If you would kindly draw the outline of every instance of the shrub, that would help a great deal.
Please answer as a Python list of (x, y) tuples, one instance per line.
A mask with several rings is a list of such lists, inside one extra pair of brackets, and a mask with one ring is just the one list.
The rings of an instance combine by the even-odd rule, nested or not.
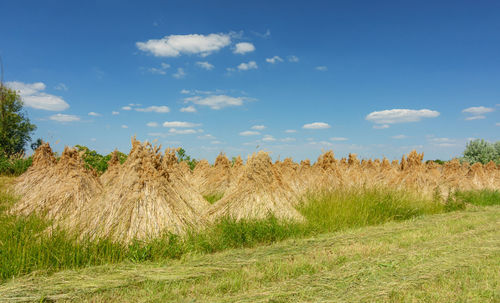
[(478, 162), (483, 163), (481, 164), (486, 164), (491, 161), (498, 163), (500, 163), (500, 142), (492, 144), (482, 139), (477, 139), (467, 143), (465, 150), (463, 154), (463, 159), (471, 164)]

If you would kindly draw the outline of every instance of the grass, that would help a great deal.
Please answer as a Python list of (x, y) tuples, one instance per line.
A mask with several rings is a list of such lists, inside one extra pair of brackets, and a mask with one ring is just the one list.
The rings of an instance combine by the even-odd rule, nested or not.
[(0, 150), (0, 176), (18, 176), (25, 172), (32, 164), (32, 157), (25, 158), (18, 156), (6, 157)]
[[(183, 258), (189, 255), (213, 253), (233, 248), (250, 248), (259, 245), (266, 245), (292, 238), (297, 239), (329, 232), (410, 219), (421, 215), (439, 213), (447, 210), (446, 205), (436, 200), (422, 198), (408, 192), (385, 189), (357, 189), (320, 193), (306, 196), (297, 209), (306, 217), (306, 223), (298, 223), (281, 221), (271, 216), (265, 220), (244, 220), (236, 222), (231, 219), (225, 218), (200, 232), (189, 232), (183, 236), (166, 234), (161, 237), (147, 241), (135, 241), (128, 245), (115, 243), (108, 239), (93, 241), (78, 241), (76, 236), (61, 230), (56, 230), (50, 234), (43, 232), (52, 224), (36, 216), (20, 217), (9, 214), (5, 211), (18, 199), (6, 190), (13, 178), (1, 177), (0, 182), (0, 246), (0, 282), (34, 272), (51, 273), (64, 269), (73, 269), (91, 266), (124, 262), (158, 262), (166, 260)], [(498, 197), (498, 192), (483, 192), (478, 197)], [(478, 198), (466, 200), (476, 204), (486, 203)], [(470, 196), (475, 197), (476, 193), (464, 193), (456, 193), (456, 195)], [(488, 204), (500, 203), (498, 199), (489, 198)]]
[(251, 248), (231, 249), (208, 255), (188, 255), (179, 260), (139, 263), (126, 262), (118, 264), (63, 271), (50, 275), (32, 275), (19, 278), (0, 285), (0, 301), (33, 301), (43, 299), (48, 301), (95, 302), (498, 302), (500, 298), (500, 240), (498, 236), (500, 211), (500, 205), (419, 217), (414, 219), (332, 233), (321, 234), (301, 239), (290, 239), (270, 245)]
[(203, 196), (205, 200), (211, 204), (213, 204), (221, 199), (223, 199), (222, 198), (224, 194), (222, 193), (215, 193), (217, 194), (205, 195)]

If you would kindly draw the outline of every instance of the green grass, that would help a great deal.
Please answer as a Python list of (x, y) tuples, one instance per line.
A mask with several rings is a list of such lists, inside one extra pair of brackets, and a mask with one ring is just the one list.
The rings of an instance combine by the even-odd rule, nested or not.
[(231, 249), (213, 254), (188, 255), (179, 260), (139, 263), (126, 262), (118, 264), (63, 271), (50, 275), (31, 275), (12, 280), (0, 285), (0, 302), (39, 301), (43, 298), (48, 301), (75, 302), (500, 302), (500, 239), (497, 234), (500, 227), (500, 206), (489, 206), (442, 214), (423, 216), (414, 219), (343, 231), (316, 235), (302, 239), (289, 239), (270, 245), (251, 248)]
[[(237, 222), (228, 218), (224, 218), (200, 232), (189, 232), (183, 236), (169, 234), (147, 241), (135, 241), (128, 245), (115, 243), (108, 239), (96, 241), (78, 241), (76, 236), (61, 230), (55, 230), (51, 234), (44, 232), (51, 223), (36, 216), (20, 217), (8, 214), (6, 210), (18, 199), (6, 191), (6, 187), (14, 179), (3, 177), (0, 180), (0, 244), (0, 282), (34, 272), (51, 273), (64, 269), (118, 263), (126, 261), (135, 262), (156, 262), (172, 259), (179, 259), (192, 254), (207, 254), (235, 248), (248, 248), (260, 245), (266, 245), (292, 238), (297, 239), (329, 232), (410, 219), (425, 214), (433, 214), (446, 211), (446, 205), (436, 200), (422, 198), (407, 192), (380, 188), (376, 189), (341, 190), (307, 195), (297, 209), (306, 217), (306, 223), (297, 223), (278, 220), (271, 216), (264, 220), (242, 220)], [(483, 202), (477, 199), (469, 199), (468, 203), (498, 203), (498, 199), (488, 198), (488, 202)], [(479, 197), (498, 197), (498, 192), (482, 192)], [(474, 193), (463, 193), (474, 197)]]
[(203, 196), (205, 200), (211, 204), (213, 204), (221, 199), (223, 199), (222, 198), (224, 194), (222, 193), (218, 193), (210, 195), (205, 195)]
[(0, 150), (0, 176), (18, 176), (25, 172), (32, 164), (32, 157), (25, 158), (13, 157), (6, 157)]

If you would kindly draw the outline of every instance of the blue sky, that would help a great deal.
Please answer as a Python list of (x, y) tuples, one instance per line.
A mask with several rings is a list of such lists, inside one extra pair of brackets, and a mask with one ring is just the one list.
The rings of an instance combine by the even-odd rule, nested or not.
[(273, 158), (315, 159), (322, 151), (331, 149), (340, 157), (352, 152), (362, 157), (380, 157), (397, 158), (413, 149), (424, 152), (426, 159), (446, 159), (460, 155), (470, 138), (483, 138), (492, 141), (500, 140), (500, 1), (272, 1), (127, 1), (19, 1), (0, 2), (0, 50), (5, 70), (4, 82), (21, 93), (30, 119), (39, 127), (33, 137), (48, 140), (59, 152), (67, 145), (83, 144), (105, 154), (116, 148), (128, 153), (131, 136), (173, 147), (182, 146), (194, 157), (212, 160), (222, 150), (230, 156), (245, 156), (259, 149), (270, 151)]

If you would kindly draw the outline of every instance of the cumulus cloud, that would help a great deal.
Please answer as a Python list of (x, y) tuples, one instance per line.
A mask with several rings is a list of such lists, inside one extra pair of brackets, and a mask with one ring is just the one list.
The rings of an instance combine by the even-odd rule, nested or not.
[(203, 61), (199, 61), (195, 63), (197, 64), (197, 65), (204, 69), (208, 70), (212, 70), (214, 67), (215, 66), (209, 63), (210, 62)]
[(183, 129), (179, 130), (174, 128), (170, 128), (172, 129), (169, 129), (169, 133), (174, 134), (184, 135), (187, 134), (194, 134), (199, 133), (196, 130), (192, 129)]
[(242, 136), (253, 136), (260, 135), (260, 132), (256, 131), (242, 131), (244, 132), (240, 132), (239, 135)]
[(486, 116), (482, 115), (476, 115), (478, 116), (473, 116), (467, 117), (464, 119), (468, 121), (475, 120), (486, 119)]
[(273, 64), (280, 62), (281, 62), (285, 61), (280, 57), (278, 56), (275, 56), (271, 58), (266, 58), (266, 62)]
[(126, 129), (128, 129), (128, 126), (126, 125), (121, 125), (121, 128)]
[(186, 73), (183, 68), (178, 68), (176, 74), (175, 72), (172, 76), (177, 79), (181, 79), (185, 77), (186, 75)]
[(252, 126), (251, 129), (256, 130), (261, 130), (259, 131), (266, 129), (266, 126), (262, 125), (254, 125), (256, 126)]
[(288, 57), (288, 61), (294, 63), (295, 63), (299, 62), (299, 58), (297, 56), (291, 55), (289, 56)]
[(245, 98), (241, 97), (233, 97), (225, 95), (214, 95), (210, 96), (204, 97), (197, 96), (185, 98), (184, 101), (186, 103), (191, 102), (197, 105), (203, 106), (207, 106), (215, 110), (219, 110), (226, 107), (235, 106), (242, 106), (244, 102)]
[(158, 68), (152, 67), (154, 68), (149, 68), (148, 71), (149, 72), (153, 74), (157, 74), (164, 75), (166, 74), (166, 69), (170, 68), (170, 65), (166, 63), (161, 63), (160, 67)]
[(236, 43), (233, 53), (238, 54), (243, 54), (255, 51), (255, 47), (252, 43), (246, 42)]
[(257, 69), (258, 67), (257, 63), (255, 61), (251, 61), (247, 63), (242, 63), (237, 66), (238, 70), (243, 71), (254, 69)]
[(218, 144), (222, 144), (222, 142), (217, 140), (213, 140), (215, 141), (211, 141), (211, 144), (217, 145)]
[(59, 113), (49, 117), (49, 119), (54, 121), (61, 122), (71, 122), (80, 121), (80, 119), (78, 116), (74, 115), (64, 114)]
[(392, 136), (393, 139), (403, 139), (407, 138), (407, 136), (402, 134), (398, 135)]
[(265, 135), (262, 140), (262, 141), (267, 142), (273, 142), (277, 140), (271, 135)]
[(98, 117), (96, 116), (101, 116), (101, 114), (94, 112), (89, 112), (88, 114), (89, 116), (93, 116)]
[(494, 108), (490, 108), (482, 106), (478, 106), (480, 107), (470, 107), (463, 110), (462, 112), (474, 115), (482, 115), (494, 111)]
[(320, 71), (326, 71), (329, 69), (325, 66), (318, 66), (314, 68), (317, 70)]
[(148, 106), (150, 107), (142, 108), (134, 108), (135, 111), (142, 112), (149, 112), (162, 113), (166, 113), (170, 112), (170, 108), (167, 106)]
[(439, 112), (427, 109), (416, 110), (406, 109), (392, 109), (390, 110), (376, 111), (371, 113), (367, 115), (365, 119), (379, 125), (380, 126), (376, 128), (388, 128), (390, 124), (403, 123), (412, 122), (416, 122), (420, 121), (424, 118), (434, 118), (439, 116), (441, 114)]
[(176, 121), (167, 121), (163, 123), (164, 128), (165, 127), (178, 128), (190, 128), (200, 126), (201, 124), (194, 123), (190, 122)]
[(184, 107), (179, 110), (182, 112), (193, 113), (197, 111), (195, 107), (191, 105), (190, 106)]
[(112, 111), (112, 115), (119, 115), (119, 112), (117, 111)]
[(160, 39), (152, 39), (145, 42), (137, 42), (136, 47), (140, 50), (154, 55), (160, 57), (176, 57), (185, 54), (197, 54), (202, 56), (206, 56), (231, 44), (231, 38), (229, 34), (224, 34), (215, 34), (203, 35), (199, 34), (177, 35), (170, 35)]
[(348, 139), (349, 138), (341, 137), (333, 137), (329, 139), (332, 141), (347, 141)]
[(160, 125), (156, 122), (148, 122), (146, 125), (149, 127), (157, 127)]
[(45, 84), (41, 82), (30, 83), (26, 83), (15, 81), (11, 82), (7, 82), (6, 86), (18, 92), (25, 106), (37, 109), (52, 111), (61, 111), (65, 110), (69, 108), (69, 104), (64, 101), (61, 97), (50, 94), (43, 92), (46, 88)]
[(68, 91), (68, 87), (63, 83), (58, 83), (54, 88), (54, 89), (62, 91)]
[(124, 106), (120, 109), (128, 111), (132, 110), (132, 107), (130, 106)]
[(374, 125), (373, 128), (376, 129), (386, 129), (390, 127), (388, 124), (383, 124), (381, 125)]
[(323, 129), (327, 129), (332, 127), (328, 124), (323, 122), (313, 122), (315, 123), (306, 124), (301, 128), (305, 129), (314, 130)]

